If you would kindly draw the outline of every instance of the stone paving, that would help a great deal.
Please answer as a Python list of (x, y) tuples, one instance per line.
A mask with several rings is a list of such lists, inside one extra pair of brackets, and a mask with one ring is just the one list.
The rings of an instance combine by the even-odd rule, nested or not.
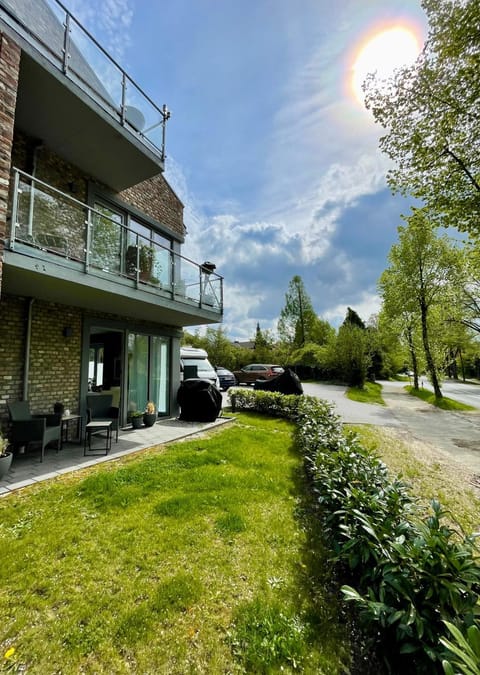
[(118, 443), (113, 438), (111, 450), (108, 454), (84, 456), (84, 444), (66, 442), (58, 453), (53, 449), (47, 448), (45, 452), (44, 461), (40, 463), (40, 452), (34, 452), (15, 455), (9, 473), (0, 482), (0, 497), (26, 486), (97, 464), (117, 459), (124, 456), (153, 446), (160, 445), (174, 441), (221, 426), (234, 419), (232, 416), (225, 415), (217, 418), (214, 422), (205, 423), (197, 422), (188, 422), (174, 418), (160, 420), (151, 427), (146, 427), (136, 430), (130, 428), (120, 429)]

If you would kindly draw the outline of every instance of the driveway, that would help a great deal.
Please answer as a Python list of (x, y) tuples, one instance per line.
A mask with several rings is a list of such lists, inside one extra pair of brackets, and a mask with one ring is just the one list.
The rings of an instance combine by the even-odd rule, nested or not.
[(399, 382), (382, 381), (382, 393), (386, 406), (359, 403), (351, 401), (345, 397), (346, 387), (316, 383), (303, 383), (304, 393), (334, 402), (336, 411), (345, 423), (360, 424), (370, 424), (378, 426), (387, 426), (399, 428), (416, 439), (430, 444), (463, 464), (476, 474), (480, 474), (480, 412), (453, 412), (441, 410), (407, 394), (404, 389), (405, 383)]

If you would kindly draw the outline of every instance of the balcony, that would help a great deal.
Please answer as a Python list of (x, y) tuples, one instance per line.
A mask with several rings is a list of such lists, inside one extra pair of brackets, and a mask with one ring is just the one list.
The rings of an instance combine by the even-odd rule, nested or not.
[(197, 264), (173, 250), (144, 237), (121, 223), (19, 170), (14, 170), (10, 234), (5, 247), (2, 289), (8, 293), (38, 297), (49, 301), (161, 323), (178, 327), (220, 322), (223, 310), (223, 278), (215, 273), (212, 263)]
[(56, 0), (43, 0), (33, 3), (29, 0), (0, 0), (0, 26), (20, 44), (22, 52), (17, 100), (16, 123), (23, 131), (38, 139), (85, 172), (117, 191), (138, 183), (163, 171), (165, 158), (165, 130), (170, 114), (165, 105), (160, 108), (149, 98), (61, 3)]

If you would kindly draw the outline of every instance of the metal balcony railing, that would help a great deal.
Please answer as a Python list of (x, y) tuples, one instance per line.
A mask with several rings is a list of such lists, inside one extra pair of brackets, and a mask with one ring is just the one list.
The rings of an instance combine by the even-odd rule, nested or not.
[(0, 0), (0, 7), (5, 14), (6, 20), (20, 32), (42, 55), (119, 123), (138, 138), (165, 162), (165, 132), (170, 113), (164, 104), (161, 109), (145, 94), (109, 54), (65, 7), (59, 0), (46, 0), (42, 3), (32, 3), (25, 0)]
[(136, 287), (158, 294), (159, 298), (166, 297), (218, 313), (223, 313), (223, 278), (214, 272), (214, 266), (209, 263), (198, 264), (162, 245), (137, 233), (124, 224), (58, 190), (52, 186), (14, 168), (10, 236), (6, 249), (19, 250), (19, 245), (36, 249), (36, 255), (45, 256), (52, 260), (57, 256), (89, 274), (110, 276), (135, 281)]

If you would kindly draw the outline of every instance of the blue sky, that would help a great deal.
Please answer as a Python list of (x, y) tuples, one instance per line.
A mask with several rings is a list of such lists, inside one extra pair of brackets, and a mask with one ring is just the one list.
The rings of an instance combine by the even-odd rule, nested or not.
[(261, 328), (275, 330), (290, 279), (300, 274), (318, 315), (337, 326), (343, 319), (349, 305), (365, 320), (380, 307), (375, 287), (401, 222), (400, 214), (409, 213), (409, 200), (391, 195), (384, 180), (389, 161), (378, 151), (379, 128), (351, 94), (350, 83), (353, 61), (367, 35), (397, 24), (416, 28), (420, 40), (425, 37), (426, 21), (418, 0), (176, 0), (172, 3), (140, 0), (64, 0), (68, 7), (158, 105), (167, 104), (172, 113), (167, 130), (167, 178), (185, 204), (185, 222), (189, 233), (182, 253), (197, 261), (212, 260), (225, 279), (225, 327), (231, 340), (252, 338), (258, 321)]

